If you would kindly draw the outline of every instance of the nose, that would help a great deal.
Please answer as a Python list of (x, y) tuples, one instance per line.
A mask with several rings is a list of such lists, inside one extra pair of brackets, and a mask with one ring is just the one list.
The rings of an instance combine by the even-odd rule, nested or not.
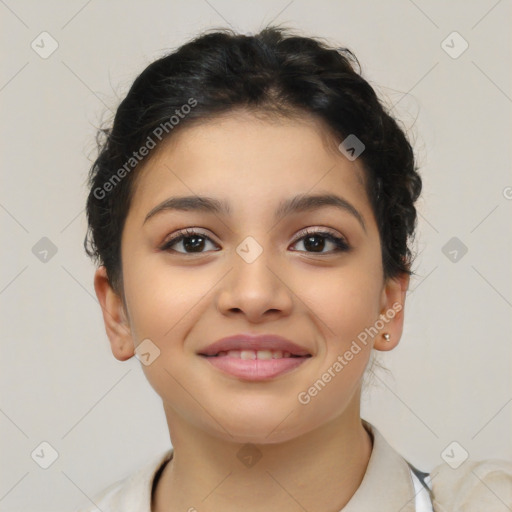
[(222, 314), (230, 316), (237, 315), (244, 315), (251, 323), (258, 323), (271, 318), (290, 315), (293, 305), (293, 293), (286, 278), (285, 272), (270, 257), (270, 251), (263, 251), (254, 261), (246, 260), (235, 251), (231, 260), (232, 266), (231, 270), (220, 283), (220, 291), (217, 297), (217, 307)]

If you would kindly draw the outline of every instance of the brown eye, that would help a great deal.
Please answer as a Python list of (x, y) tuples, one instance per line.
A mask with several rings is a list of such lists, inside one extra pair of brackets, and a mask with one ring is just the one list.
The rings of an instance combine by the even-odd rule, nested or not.
[[(203, 253), (205, 247), (208, 242), (213, 243), (211, 239), (203, 233), (189, 229), (178, 233), (175, 237), (174, 237), (164, 243), (160, 248), (160, 250), (165, 251), (171, 250), (180, 253), (184, 254)], [(181, 243), (184, 249), (183, 251), (172, 249), (172, 247)]]
[[(328, 232), (318, 231), (307, 231), (298, 239), (294, 243), (294, 245), (301, 241), (303, 244), (307, 252), (317, 253), (322, 254), (343, 251), (348, 251), (350, 247), (344, 239)], [(323, 250), (329, 242), (334, 246), (334, 250), (328, 251)]]
[[(299, 242), (303, 242), (305, 250), (300, 252), (316, 253), (319, 254), (327, 254), (344, 251), (348, 251), (350, 247), (344, 238), (335, 235), (329, 232), (321, 231), (304, 231), (301, 237), (296, 240), (293, 245), (295, 245)], [(204, 252), (207, 245), (209, 242), (216, 248), (216, 244), (205, 234), (192, 229), (188, 229), (177, 233), (175, 236), (165, 242), (159, 249), (163, 251), (171, 251), (183, 254), (200, 254)], [(172, 248), (181, 244), (182, 250), (177, 250)], [(329, 244), (333, 245), (334, 249), (329, 250)]]

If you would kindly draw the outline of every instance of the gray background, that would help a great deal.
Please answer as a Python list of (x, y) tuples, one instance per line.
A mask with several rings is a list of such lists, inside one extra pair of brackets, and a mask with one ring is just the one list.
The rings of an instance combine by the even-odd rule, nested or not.
[[(382, 358), (392, 375), (381, 374), (363, 400), (363, 416), (377, 426), (392, 445), (417, 467), (427, 470), (442, 462), (446, 447), (457, 459), (467, 451), (471, 458), (512, 458), (511, 314), (512, 304), (511, 270), (512, 176), (510, 171), (511, 111), (511, 1), (321, 1), (291, 0), (254, 2), (227, 0), (155, 1), (54, 1), (0, 0), (2, 59), (0, 75), (2, 182), (0, 197), (0, 220), (3, 240), (0, 291), (2, 323), (0, 422), (2, 464), (0, 476), (0, 511), (70, 511), (114, 481), (129, 474), (169, 447), (168, 434), (160, 399), (146, 381), (137, 358), (122, 363), (112, 357), (93, 287), (93, 266), (84, 253), (86, 176), (95, 148), (95, 126), (115, 108), (137, 74), (154, 59), (192, 37), (202, 28), (230, 25), (243, 32), (255, 32), (271, 20), (299, 29), (306, 35), (325, 37), (334, 45), (351, 47), (362, 64), (364, 74), (403, 123), (413, 140), (424, 182), (416, 244), (418, 255), (406, 305), (406, 327), (399, 347)], [(48, 442), (60, 456), (47, 470), (39, 466), (52, 451), (41, 442)], [(59, 43), (55, 52), (43, 59), (40, 54), (53, 44), (43, 30)], [(58, 251), (45, 254), (48, 244), (47, 237)], [(461, 55), (463, 43), (454, 30), (470, 45)]]

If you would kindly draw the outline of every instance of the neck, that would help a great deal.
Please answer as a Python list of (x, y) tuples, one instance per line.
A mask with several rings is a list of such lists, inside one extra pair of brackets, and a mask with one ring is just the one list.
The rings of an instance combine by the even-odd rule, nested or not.
[[(372, 439), (362, 424), (357, 405), (319, 428), (292, 440), (275, 444), (251, 444), (244, 455), (248, 457), (240, 461), (239, 454), (245, 443), (234, 443), (213, 437), (184, 421), (174, 410), (165, 409), (172, 437), (173, 458), (165, 467), (156, 485), (151, 512), (158, 512), (207, 510), (213, 512), (286, 510), (290, 512), (303, 512), (307, 510), (340, 510), (347, 504), (361, 483), (372, 451)], [(256, 462), (251, 457), (262, 457)]]

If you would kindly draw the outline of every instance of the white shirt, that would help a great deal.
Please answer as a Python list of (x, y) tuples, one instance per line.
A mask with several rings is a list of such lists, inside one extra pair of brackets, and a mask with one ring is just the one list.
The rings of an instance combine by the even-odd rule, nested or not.
[[(365, 427), (373, 438), (373, 447), (367, 468), (361, 484), (341, 512), (506, 512), (512, 505), (512, 463), (503, 461), (465, 462), (463, 471), (450, 469), (445, 463), (436, 467), (425, 479), (425, 487), (406, 461), (388, 443), (376, 428), (366, 421), (362, 420)], [(75, 512), (151, 512), (152, 489), (156, 474), (172, 458), (173, 452), (171, 448), (131, 475), (114, 483), (93, 498), (91, 503)], [(488, 491), (487, 480), (493, 492)]]

